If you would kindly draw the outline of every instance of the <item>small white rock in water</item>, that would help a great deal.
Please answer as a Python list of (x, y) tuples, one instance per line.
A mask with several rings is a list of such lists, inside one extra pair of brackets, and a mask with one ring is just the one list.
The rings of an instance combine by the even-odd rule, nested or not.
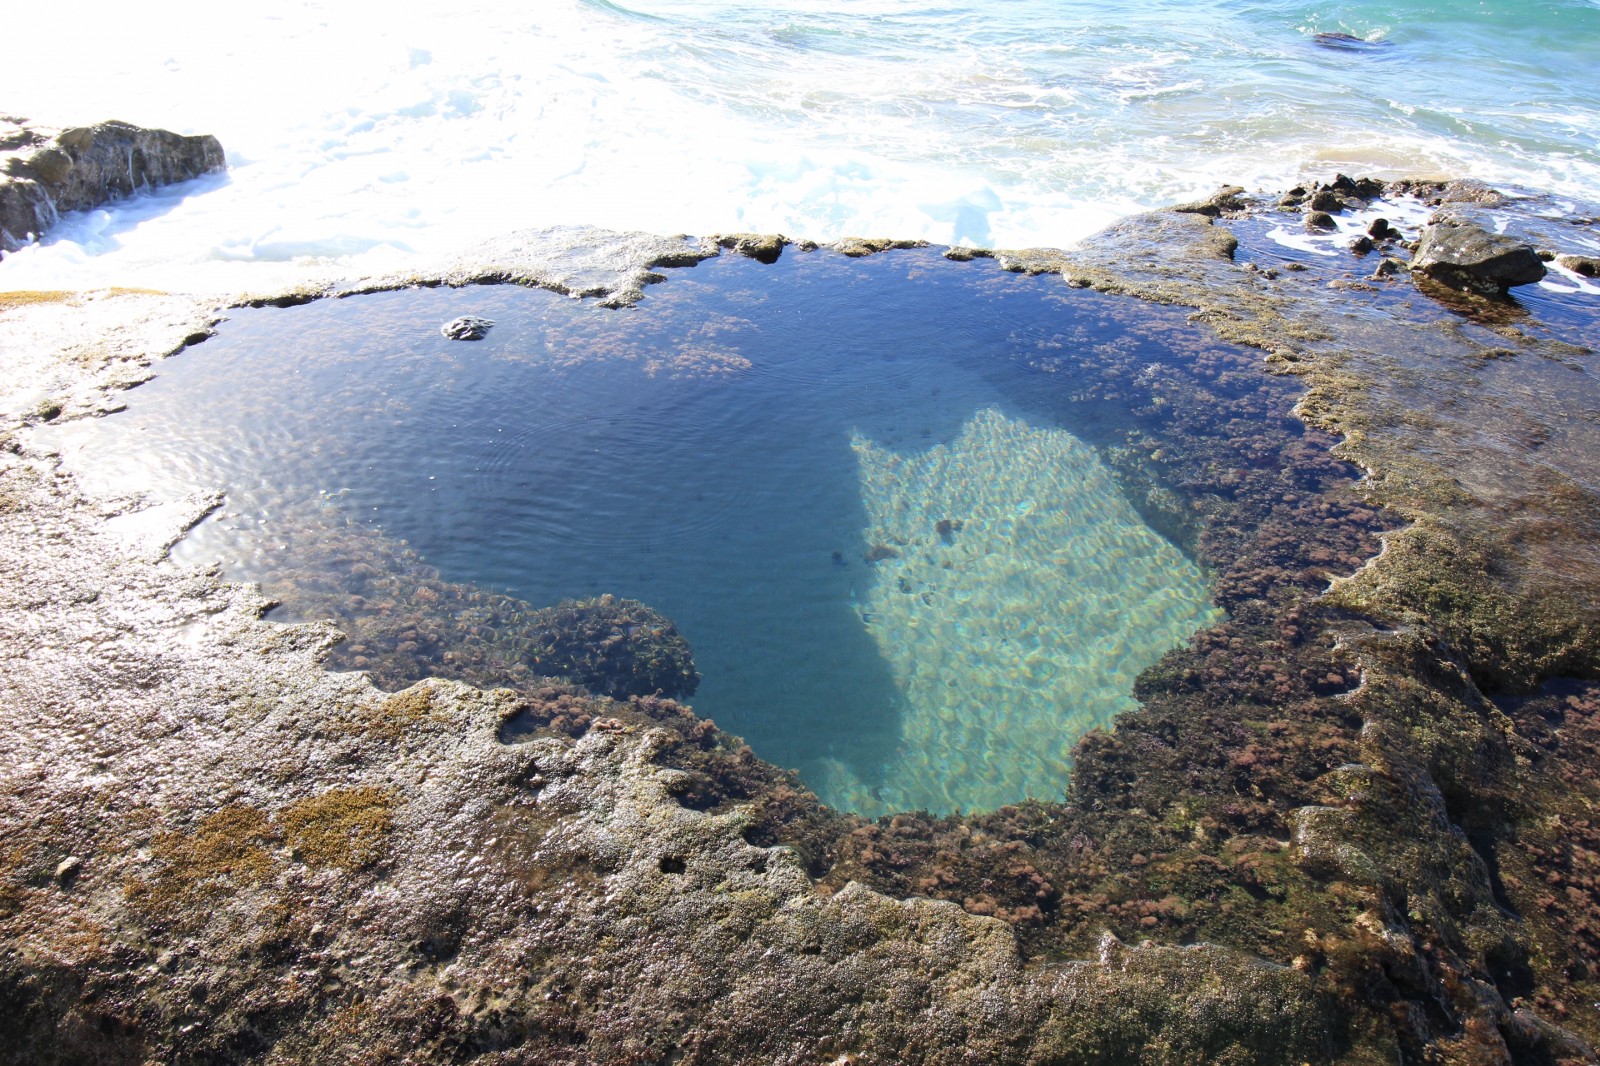
[(493, 325), (493, 321), (479, 316), (467, 315), (455, 319), (441, 326), (441, 333), (448, 338), (455, 340), (481, 340)]
[(66, 886), (75, 879), (82, 869), (83, 863), (80, 857), (70, 856), (59, 862), (54, 872), (56, 879), (61, 885)]

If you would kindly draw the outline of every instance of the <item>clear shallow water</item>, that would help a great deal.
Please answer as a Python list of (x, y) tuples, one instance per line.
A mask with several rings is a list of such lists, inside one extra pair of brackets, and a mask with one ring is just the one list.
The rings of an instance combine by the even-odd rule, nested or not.
[[(713, 0), (554, 0), (534, 6), (477, 2), (427, 7), (306, 0), (252, 12), (182, 2), (141, 8), (92, 2), (76, 21), (70, 65), (51, 47), (12, 48), (0, 73), (0, 106), (46, 121), (81, 122), (111, 117), (219, 135), (230, 151), (231, 174), (65, 222), (51, 244), (7, 261), (6, 287), (73, 287), (111, 283), (206, 289), (258, 288), (321, 267), (348, 273), (387, 268), (410, 254), (446, 251), (509, 228), (570, 222), (660, 232), (778, 231), (823, 241), (855, 233), (1007, 247), (1066, 244), (1131, 211), (1208, 191), (1223, 181), (1274, 189), (1337, 171), (1464, 176), (1589, 198), (1600, 182), (1600, 8), (1591, 0), (1379, 0), (1329, 5), (1303, 0), (1159, 0), (1135, 4), (1056, 0), (921, 5), (904, 2), (734, 4)], [(57, 13), (39, 4), (7, 14), (13, 40), (46, 43), (61, 36)], [(1347, 34), (1359, 41), (1318, 44), (1319, 33)]]
[[(830, 802), (868, 811), (971, 808), (1060, 793), (1076, 738), (1130, 707), (1133, 677), (1216, 615), (1196, 566), (1143, 523), (1102, 461), (1099, 447), (1124, 443), (1136, 409), (1159, 419), (1165, 379), (1202, 353), (1231, 360), (1178, 313), (1000, 272), (991, 263), (951, 264), (930, 250), (857, 260), (791, 252), (771, 267), (727, 257), (674, 273), (634, 310), (618, 311), (512, 286), (412, 291), (237, 313), (216, 338), (164, 365), (161, 378), (130, 393), (127, 412), (40, 433), (94, 487), (167, 497), (223, 487), (229, 499), (174, 552), (182, 563), (222, 560), (228, 577), (262, 580), (293, 616), (349, 618), (359, 590), (367, 611), (435, 612), (473, 609), (425, 588), (400, 608), (381, 603), (361, 573), (394, 565), (399, 540), (448, 580), (504, 591), (533, 607), (608, 593), (644, 601), (673, 618), (692, 645), (704, 681), (691, 703), (774, 761), (799, 768)], [(446, 341), (438, 324), (466, 312), (497, 321), (481, 342)]]

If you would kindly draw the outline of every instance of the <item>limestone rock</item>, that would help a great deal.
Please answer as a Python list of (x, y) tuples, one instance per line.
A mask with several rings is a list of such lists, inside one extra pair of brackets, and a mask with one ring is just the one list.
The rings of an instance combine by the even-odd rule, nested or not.
[(929, 242), (918, 240), (911, 240), (880, 238), (845, 237), (829, 246), (850, 258), (858, 258), (890, 250), (926, 247)]
[(743, 255), (764, 263), (773, 263), (779, 258), (787, 242), (786, 238), (780, 234), (737, 233), (720, 235), (713, 238), (720, 247), (731, 249)]
[(1245, 211), (1249, 205), (1242, 198), (1245, 191), (1240, 185), (1225, 185), (1212, 195), (1204, 200), (1177, 205), (1170, 209), (1176, 212), (1199, 214), (1214, 218)]
[(1454, 288), (1501, 295), (1510, 287), (1540, 281), (1547, 271), (1533, 246), (1513, 238), (1489, 232), (1476, 224), (1448, 214), (1436, 214), (1423, 230), (1411, 269)]
[(18, 249), (46, 232), (64, 211), (89, 209), (146, 189), (188, 180), (225, 168), (224, 152), (216, 138), (208, 135), (189, 136), (112, 121), (57, 132), (24, 125), (20, 120), (0, 118), (0, 253)]

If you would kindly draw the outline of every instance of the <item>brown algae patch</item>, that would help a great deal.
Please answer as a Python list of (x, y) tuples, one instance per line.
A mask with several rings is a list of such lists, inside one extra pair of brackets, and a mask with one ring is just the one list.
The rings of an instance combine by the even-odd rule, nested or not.
[(203, 907), (206, 899), (270, 881), (282, 866), (275, 853), (281, 845), (291, 849), (294, 859), (314, 868), (332, 866), (356, 869), (374, 863), (391, 828), (395, 797), (390, 790), (373, 787), (332, 790), (289, 805), (273, 815), (252, 806), (232, 804), (205, 818), (191, 831), (171, 831), (155, 836), (149, 852), (158, 872), (132, 877), (125, 887), (130, 904), (142, 910), (180, 920), (189, 909)]
[(279, 813), (276, 820), (281, 827), (284, 841), (298, 859), (313, 867), (335, 866), (354, 869), (370, 865), (380, 857), (385, 839), (393, 827), (392, 813), (397, 800), (391, 790), (375, 787), (336, 789), (292, 804)]
[(264, 811), (235, 803), (205, 818), (190, 832), (173, 831), (158, 835), (151, 844), (151, 859), (158, 864), (158, 873), (130, 879), (125, 889), (133, 907), (183, 922), (189, 910), (204, 907), (207, 898), (263, 883), (273, 875), (276, 864), (271, 850), (281, 837), (278, 829)]

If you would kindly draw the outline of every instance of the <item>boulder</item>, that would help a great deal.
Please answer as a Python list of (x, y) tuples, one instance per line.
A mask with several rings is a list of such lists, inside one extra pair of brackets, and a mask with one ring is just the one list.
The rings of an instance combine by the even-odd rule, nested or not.
[(15, 250), (46, 233), (63, 211), (90, 209), (144, 190), (191, 179), (226, 168), (223, 148), (214, 136), (189, 136), (113, 121), (56, 132), (24, 125), (19, 119), (0, 119), (0, 253)]
[(1539, 281), (1546, 275), (1546, 269), (1533, 246), (1514, 238), (1490, 232), (1472, 221), (1437, 213), (1423, 229), (1411, 266), (1413, 270), (1453, 288), (1491, 294), (1504, 294), (1510, 287)]

